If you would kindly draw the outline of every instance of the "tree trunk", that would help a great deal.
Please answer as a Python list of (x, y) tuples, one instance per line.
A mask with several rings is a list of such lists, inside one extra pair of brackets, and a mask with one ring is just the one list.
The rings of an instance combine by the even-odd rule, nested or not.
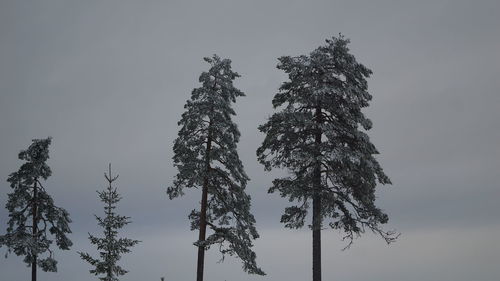
[[(198, 241), (201, 242), (205, 241), (206, 235), (206, 228), (207, 224), (206, 215), (207, 211), (208, 191), (209, 177), (208, 175), (210, 171), (210, 161), (209, 154), (210, 156), (212, 138), (210, 132), (212, 123), (210, 120), (209, 129), (209, 134), (207, 139), (206, 158), (206, 172), (202, 189), (202, 194), (200, 215), (199, 226), (199, 237)], [(205, 247), (199, 244), (198, 249), (197, 274), (197, 281), (203, 281), (205, 251)]]
[[(37, 241), (37, 230), (38, 232), (37, 226), (38, 222), (37, 217), (37, 183), (35, 178), (35, 180), (33, 192), (33, 196), (32, 217), (32, 236), (35, 241)], [(37, 279), (37, 254), (32, 252), (33, 258), (32, 265), (31, 263), (32, 277), (32, 281), (36, 281)]]
[[(200, 217), (199, 228), (200, 226), (199, 235), (199, 242), (205, 241), (206, 233), (206, 214), (208, 194), (208, 179), (205, 180), (202, 192), (201, 210)], [(197, 281), (203, 281), (204, 265), (205, 247), (199, 244), (198, 249), (197, 274)]]
[(318, 126), (315, 135), (316, 153), (315, 151), (316, 162), (314, 171), (313, 188), (313, 213), (312, 218), (313, 222), (312, 227), (312, 235), (313, 269), (313, 281), (321, 281), (321, 225), (322, 221), (321, 214), (321, 163), (318, 158), (322, 155), (320, 149), (322, 132), (320, 126), (318, 125), (322, 123), (321, 119), (321, 109), (318, 104), (315, 115)]
[(314, 195), (313, 202), (313, 238), (313, 281), (321, 281), (321, 224), (320, 220), (321, 220), (320, 216), (321, 206), (321, 199), (319, 195)]

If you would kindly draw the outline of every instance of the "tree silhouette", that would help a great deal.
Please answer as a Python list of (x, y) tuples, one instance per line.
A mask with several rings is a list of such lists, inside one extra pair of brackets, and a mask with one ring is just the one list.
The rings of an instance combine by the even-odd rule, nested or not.
[[(237, 152), (237, 145), (240, 135), (236, 125), (230, 118), (235, 113), (231, 106), (239, 96), (245, 96), (242, 92), (233, 86), (233, 80), (240, 75), (231, 70), (231, 61), (215, 55), (211, 58), (203, 58), (211, 66), (208, 72), (203, 72), (200, 77), (201, 87), (194, 89), (185, 106), (186, 110), (178, 124), (182, 126), (174, 143), (174, 164), (178, 171), (173, 185), (166, 190), (170, 199), (183, 195), (184, 188), (202, 188), (201, 211), (193, 210), (189, 216), (192, 230), (199, 229), (199, 239), (195, 244), (198, 248), (197, 281), (203, 280), (205, 250), (215, 244), (219, 244), (221, 253), (238, 256), (242, 260), (244, 271), (253, 274), (265, 274), (256, 264), (256, 254), (251, 250), (252, 240), (258, 238), (258, 234), (254, 226), (255, 220), (250, 211), (250, 196), (246, 194), (244, 190), (249, 179), (244, 170)], [(214, 232), (206, 237), (207, 225)]]
[(312, 200), (313, 281), (321, 281), (321, 229), (325, 220), (331, 220), (328, 224), (331, 228), (343, 230), (346, 234), (344, 238), (350, 240), (349, 244), (367, 228), (379, 234), (389, 243), (395, 239), (395, 233), (383, 231), (379, 225), (388, 222), (388, 216), (374, 205), (376, 183), (387, 184), (391, 183), (374, 156), (378, 152), (366, 133), (372, 126), (371, 121), (365, 117), (361, 110), (368, 105), (372, 97), (368, 92), (366, 79), (372, 72), (362, 64), (358, 63), (347, 47), (349, 40), (341, 36), (326, 41), (326, 45), (317, 48), (307, 56), (290, 57), (286, 56), (279, 58), (278, 68), (288, 74), (289, 81), (284, 82), (272, 101), (274, 108), (278, 110), (258, 129), (266, 135), (262, 144), (257, 151), (258, 158), (268, 171), (274, 168), (286, 168), (291, 176), (275, 179), (269, 192), (279, 192), (282, 197), (287, 197), (298, 204), (286, 208), (281, 220), (287, 228), (299, 228), (303, 226)]
[(93, 245), (96, 245), (98, 250), (100, 250), (99, 254), (100, 258), (94, 258), (87, 253), (79, 252), (81, 258), (91, 264), (94, 268), (89, 272), (95, 275), (105, 275), (99, 279), (103, 281), (118, 281), (118, 277), (128, 272), (116, 263), (120, 260), (122, 254), (130, 252), (130, 248), (141, 241), (125, 238), (118, 238), (118, 230), (131, 222), (130, 217), (118, 215), (115, 211), (117, 204), (122, 198), (117, 191), (117, 188), (111, 184), (118, 179), (118, 175), (113, 177), (111, 171), (111, 164), (109, 164), (108, 173), (104, 175), (108, 184), (107, 188), (103, 191), (97, 191), (100, 199), (105, 205), (104, 207), (105, 217), (95, 216), (99, 226), (103, 228), (104, 237), (100, 238), (89, 233), (89, 239)]
[[(8, 196), (6, 207), (9, 212), (9, 217), (7, 233), (0, 237), (0, 246), (5, 245), (9, 252), (13, 251), (17, 256), (24, 256), (24, 262), (31, 266), (32, 274), (32, 281), (37, 281), (37, 266), (41, 267), (44, 272), (57, 272), (57, 262), (50, 247), (53, 241), (48, 234), (53, 236), (58, 247), (63, 250), (68, 250), (73, 245), (66, 235), (71, 232), (69, 225), (71, 221), (68, 213), (65, 209), (55, 206), (52, 198), (47, 192), (41, 181), (47, 179), (51, 174), (51, 169), (46, 163), (49, 157), (49, 146), (51, 142), (51, 137), (44, 139), (34, 139), (28, 149), (19, 153), (19, 159), (25, 161), (17, 171), (10, 174), (7, 180), (13, 190)], [(48, 252), (48, 257), (40, 257)]]

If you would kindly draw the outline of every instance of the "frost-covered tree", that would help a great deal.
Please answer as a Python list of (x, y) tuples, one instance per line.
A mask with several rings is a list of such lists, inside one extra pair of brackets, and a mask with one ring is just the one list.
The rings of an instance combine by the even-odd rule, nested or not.
[[(261, 275), (265, 274), (256, 264), (256, 255), (252, 250), (252, 240), (259, 237), (254, 225), (255, 221), (254, 217), (250, 212), (250, 196), (244, 192), (248, 179), (237, 152), (237, 145), (240, 135), (236, 125), (231, 118), (235, 113), (231, 106), (239, 96), (244, 96), (243, 92), (233, 86), (233, 80), (240, 75), (231, 69), (231, 61), (215, 55), (211, 58), (204, 58), (210, 65), (208, 72), (203, 72), (199, 79), (203, 86), (193, 90), (191, 96), (185, 106), (186, 110), (178, 124), (181, 128), (174, 143), (174, 164), (178, 171), (173, 185), (166, 190), (170, 199), (183, 195), (185, 188), (202, 188), (201, 211), (193, 210), (189, 216), (192, 230), (199, 229), (199, 239), (195, 244), (198, 248), (197, 281), (203, 281), (204, 253), (211, 245), (218, 244), (222, 254), (236, 255), (242, 260), (244, 272)], [(206, 238), (207, 226), (212, 230), (211, 234)]]
[(4, 245), (8, 248), (8, 252), (13, 252), (19, 256), (24, 256), (24, 261), (32, 270), (32, 281), (37, 281), (37, 266), (41, 267), (44, 272), (57, 272), (57, 262), (50, 247), (54, 240), (60, 249), (67, 250), (73, 245), (66, 235), (71, 232), (69, 225), (71, 221), (68, 213), (65, 209), (55, 206), (52, 198), (41, 183), (51, 175), (51, 169), (46, 163), (49, 157), (49, 146), (51, 142), (51, 137), (44, 139), (34, 139), (28, 149), (20, 152), (18, 158), (24, 161), (18, 171), (10, 174), (7, 180), (14, 191), (8, 195), (6, 207), (9, 212), (9, 217), (7, 233), (0, 237), (0, 246)]
[(81, 258), (94, 267), (89, 272), (97, 276), (101, 274), (100, 280), (105, 281), (119, 281), (118, 277), (128, 272), (116, 263), (121, 259), (122, 254), (131, 252), (129, 249), (141, 241), (118, 237), (118, 230), (131, 222), (130, 217), (118, 215), (115, 211), (117, 204), (122, 198), (118, 192), (116, 187), (113, 186), (113, 182), (117, 180), (118, 176), (113, 177), (111, 171), (111, 164), (109, 164), (108, 173), (104, 175), (108, 185), (106, 189), (102, 191), (97, 191), (100, 200), (105, 204), (104, 209), (105, 217), (95, 216), (99, 226), (103, 228), (103, 237), (97, 237), (89, 233), (89, 239), (91, 244), (95, 245), (99, 251), (99, 258), (93, 258), (90, 254), (79, 252)]
[(284, 168), (289, 171), (289, 176), (275, 179), (269, 192), (279, 192), (282, 197), (286, 197), (297, 204), (286, 208), (281, 220), (287, 228), (301, 228), (304, 224), (309, 208), (312, 202), (312, 217), (313, 281), (321, 281), (321, 230), (326, 220), (331, 228), (343, 231), (350, 245), (355, 237), (369, 229), (379, 234), (389, 243), (395, 239), (394, 233), (383, 231), (380, 226), (388, 221), (388, 216), (375, 206), (375, 188), (377, 183), (386, 184), (391, 183), (374, 156), (378, 152), (366, 133), (373, 124), (362, 112), (362, 108), (367, 107), (372, 97), (368, 92), (366, 79), (373, 72), (358, 62), (348, 49), (349, 40), (341, 35), (326, 41), (326, 45), (318, 47), (308, 56), (288, 57), (280, 57), (278, 67), (287, 74), (289, 80), (283, 83), (272, 101), (274, 108), (278, 109), (259, 130), (265, 134), (265, 139), (257, 151), (258, 158), (268, 171), (274, 168)]

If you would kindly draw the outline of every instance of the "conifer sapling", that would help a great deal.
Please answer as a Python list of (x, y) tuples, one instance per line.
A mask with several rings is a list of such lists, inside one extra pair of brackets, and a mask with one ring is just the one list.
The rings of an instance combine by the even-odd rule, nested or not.
[(121, 259), (122, 254), (130, 252), (130, 248), (139, 243), (141, 241), (118, 237), (118, 230), (131, 222), (130, 217), (118, 215), (115, 211), (117, 204), (122, 198), (116, 188), (111, 184), (118, 179), (118, 175), (113, 177), (111, 173), (111, 164), (109, 164), (108, 174), (104, 174), (105, 178), (108, 183), (107, 188), (103, 191), (97, 191), (100, 199), (105, 205), (104, 207), (105, 217), (95, 216), (99, 226), (103, 228), (104, 237), (97, 237), (89, 233), (89, 239), (91, 244), (95, 245), (99, 251), (99, 258), (93, 258), (90, 254), (79, 252), (81, 258), (93, 266), (89, 273), (96, 275), (105, 275), (99, 279), (103, 281), (119, 281), (118, 277), (128, 272), (116, 263)]

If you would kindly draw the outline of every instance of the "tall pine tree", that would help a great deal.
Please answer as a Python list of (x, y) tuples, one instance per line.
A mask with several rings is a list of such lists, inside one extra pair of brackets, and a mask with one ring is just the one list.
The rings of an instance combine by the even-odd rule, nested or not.
[[(254, 217), (250, 212), (250, 196), (246, 194), (244, 190), (249, 179), (245, 172), (237, 152), (237, 145), (240, 135), (236, 125), (231, 118), (235, 113), (231, 106), (239, 96), (245, 96), (242, 92), (233, 86), (233, 80), (240, 75), (231, 70), (231, 61), (215, 55), (211, 58), (203, 58), (211, 66), (208, 72), (203, 72), (198, 80), (203, 84), (192, 91), (191, 99), (187, 101), (183, 115), (178, 124), (181, 128), (174, 143), (174, 164), (178, 171), (173, 185), (166, 190), (170, 199), (183, 195), (184, 188), (201, 188), (202, 194), (200, 211), (193, 210), (189, 216), (192, 230), (199, 229), (199, 239), (195, 244), (198, 248), (197, 281), (203, 281), (204, 261), (205, 252), (211, 245), (218, 244), (222, 254), (236, 255), (242, 260), (244, 271), (253, 274), (265, 275), (263, 271), (256, 265), (256, 254), (251, 250), (252, 240), (259, 237), (254, 225), (255, 221)], [(211, 234), (206, 238), (207, 226), (212, 230)]]
[(313, 281), (321, 281), (321, 230), (326, 220), (331, 228), (345, 231), (344, 239), (349, 239), (349, 244), (367, 228), (379, 234), (389, 243), (395, 239), (394, 233), (383, 231), (379, 225), (388, 222), (388, 216), (375, 206), (375, 188), (377, 183), (386, 184), (391, 183), (374, 156), (378, 152), (366, 133), (373, 124), (362, 112), (362, 108), (367, 107), (372, 97), (368, 92), (366, 79), (372, 72), (362, 64), (358, 63), (347, 47), (349, 41), (341, 35), (326, 41), (326, 45), (319, 47), (307, 56), (290, 57), (286, 56), (279, 58), (278, 68), (288, 74), (289, 81), (284, 82), (272, 101), (274, 108), (278, 109), (259, 130), (266, 134), (265, 139), (257, 151), (258, 160), (264, 165), (266, 170), (273, 168), (285, 168), (290, 172), (290, 176), (275, 179), (269, 192), (279, 192), (282, 197), (287, 197), (298, 204), (286, 208), (281, 220), (287, 228), (302, 228), (309, 208), (312, 202), (312, 217)]
[(119, 281), (118, 277), (128, 272), (116, 263), (120, 260), (122, 254), (130, 252), (130, 248), (141, 241), (118, 237), (118, 230), (131, 222), (130, 217), (118, 215), (115, 211), (117, 204), (122, 198), (117, 191), (117, 187), (113, 187), (113, 182), (117, 180), (118, 176), (113, 177), (111, 171), (111, 164), (109, 164), (108, 174), (104, 174), (105, 178), (108, 183), (107, 188), (103, 191), (97, 191), (100, 199), (105, 205), (104, 207), (105, 217), (95, 216), (99, 226), (103, 228), (104, 237), (97, 237), (89, 233), (89, 239), (93, 245), (96, 245), (98, 250), (100, 250), (99, 254), (100, 258), (93, 258), (90, 254), (79, 252), (81, 258), (89, 263), (94, 267), (90, 272), (95, 275), (105, 275), (99, 279), (103, 281)]
[[(9, 212), (9, 217), (7, 233), (0, 237), (0, 246), (5, 245), (9, 252), (13, 251), (17, 256), (24, 256), (24, 262), (31, 266), (32, 274), (32, 281), (37, 281), (37, 266), (41, 267), (43, 271), (57, 272), (57, 262), (50, 247), (55, 238), (56, 245), (61, 249), (68, 250), (73, 245), (66, 235), (71, 232), (69, 225), (71, 221), (68, 213), (65, 209), (55, 206), (52, 198), (47, 192), (41, 181), (47, 179), (51, 174), (51, 169), (46, 163), (49, 157), (49, 146), (51, 142), (51, 137), (44, 139), (34, 139), (28, 149), (19, 153), (19, 159), (25, 161), (17, 172), (11, 173), (7, 180), (13, 190), (8, 196), (6, 207)], [(50, 238), (48, 233), (55, 237)]]

